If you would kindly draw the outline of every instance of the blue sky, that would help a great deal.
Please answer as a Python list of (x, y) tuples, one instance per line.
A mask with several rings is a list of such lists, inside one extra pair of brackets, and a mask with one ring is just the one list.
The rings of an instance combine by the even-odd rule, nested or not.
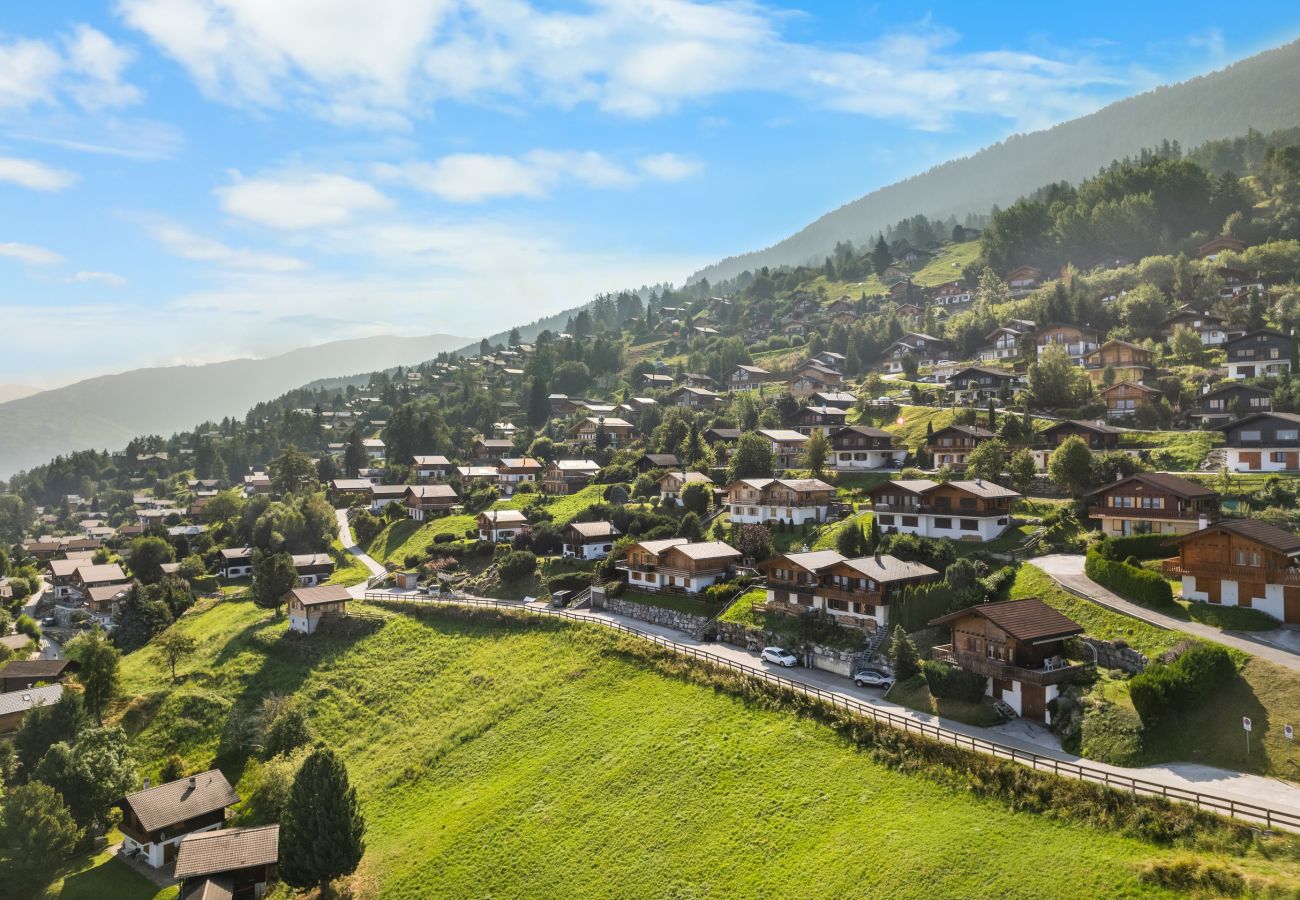
[(449, 332), (473, 338), (584, 301), (598, 291), (682, 278), (720, 257), (765, 246), (860, 194), (999, 139), (1083, 114), (1120, 97), (1215, 68), (1297, 36), (1300, 12), (1293, 4), (1252, 4), (1249, 14), (1221, 4), (1041, 4), (711, 3), (665, 0), (546, 3), (521, 0), (118, 0), (112, 3), (7, 4), (0, 30), (0, 381), (52, 386), (78, 377), (146, 365), (262, 355), (348, 336)]

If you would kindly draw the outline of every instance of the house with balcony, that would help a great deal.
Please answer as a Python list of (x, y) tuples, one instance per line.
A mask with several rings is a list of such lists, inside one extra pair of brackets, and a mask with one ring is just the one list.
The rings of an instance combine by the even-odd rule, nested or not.
[(442, 484), (408, 485), (403, 500), (409, 518), (420, 521), (449, 514), (459, 503), (459, 497), (451, 485)]
[(1034, 339), (1037, 349), (1037, 354), (1040, 358), (1050, 347), (1060, 347), (1076, 365), (1083, 365), (1084, 358), (1098, 348), (1098, 332), (1094, 329), (1084, 326), (1065, 323), (1050, 323), (1038, 329), (1034, 334)]
[(795, 398), (805, 398), (820, 391), (837, 390), (844, 384), (844, 377), (841, 372), (817, 360), (808, 360), (797, 369), (789, 381), (789, 391)]
[(711, 492), (713, 481), (708, 475), (695, 471), (670, 470), (663, 473), (656, 481), (659, 489), (661, 504), (672, 505), (679, 503), (682, 490), (689, 484), (706, 484)]
[(1224, 236), (1217, 236), (1198, 247), (1197, 254), (1198, 259), (1215, 260), (1222, 253), (1226, 251), (1241, 253), (1245, 248), (1245, 243), (1237, 239)]
[(98, 565), (79, 560), (71, 579), (69, 596), (75, 599), (82, 599), (88, 597), (92, 588), (111, 586), (129, 587), (131, 581), (116, 563)]
[(749, 365), (737, 365), (726, 377), (726, 385), (729, 390), (755, 390), (759, 389), (772, 378), (772, 372), (760, 367)]
[(1000, 537), (1010, 525), (1012, 504), (1021, 494), (984, 480), (937, 482), (927, 479), (888, 481), (867, 491), (877, 521), (883, 533), (901, 532), (925, 537), (987, 542)]
[(706, 387), (684, 384), (673, 391), (665, 398), (668, 404), (694, 410), (706, 410), (715, 408), (724, 400), (723, 396)]
[(908, 449), (898, 446), (894, 435), (880, 428), (855, 425), (840, 428), (832, 432), (829, 439), (830, 447), (830, 466), (838, 471), (878, 470), (888, 468), (901, 468), (906, 459)]
[(574, 522), (565, 527), (562, 532), (562, 553), (564, 557), (590, 561), (605, 558), (612, 551), (614, 542), (621, 533), (612, 523), (604, 521), (594, 522)]
[(320, 584), (328, 580), (332, 576), (335, 566), (333, 558), (327, 553), (309, 553), (307, 554), (296, 554), (292, 556), (293, 565), (299, 577), (300, 585), (309, 587)]
[(1131, 381), (1122, 381), (1099, 390), (1098, 395), (1106, 407), (1108, 418), (1115, 419), (1134, 415), (1140, 410), (1158, 403), (1162, 395), (1160, 391), (1140, 383)]
[(352, 598), (347, 586), (318, 584), (319, 585), (295, 588), (286, 593), (283, 598), (286, 605), (289, 622), (289, 630), (308, 635), (314, 634), (324, 619), (346, 616), (346, 605)]
[(953, 392), (959, 402), (974, 404), (981, 404), (991, 399), (1009, 399), (1021, 390), (1021, 378), (1013, 373), (999, 368), (984, 366), (967, 366), (950, 375), (947, 380), (947, 388)]
[(1120, 436), (1125, 433), (1124, 429), (1096, 420), (1066, 420), (1054, 424), (1044, 429), (1041, 433), (1049, 451), (1055, 449), (1071, 437), (1078, 437), (1086, 443), (1090, 449), (1099, 452), (1110, 452), (1118, 449)]
[(802, 408), (796, 413), (793, 423), (794, 430), (805, 435), (810, 435), (815, 432), (821, 432), (824, 436), (846, 425), (848, 412), (844, 408), (824, 406), (807, 406)]
[(931, 291), (931, 303), (937, 307), (955, 312), (965, 307), (974, 301), (975, 297), (973, 290), (961, 280), (956, 280), (938, 286)]
[(782, 521), (798, 525), (808, 522), (820, 523), (828, 520), (835, 487), (817, 478), (794, 479), (752, 478), (739, 480), (725, 487), (726, 501), (732, 524), (762, 524)]
[(1291, 372), (1294, 352), (1294, 342), (1290, 336), (1274, 330), (1260, 329), (1229, 340), (1223, 345), (1227, 355), (1228, 379), (1243, 379), (1274, 376)]
[(542, 488), (545, 493), (553, 495), (567, 495), (575, 493), (590, 485), (600, 472), (600, 464), (588, 459), (567, 459), (565, 460), (555, 460), (549, 463), (543, 475)]
[(1025, 293), (1041, 285), (1044, 280), (1044, 271), (1038, 268), (1028, 265), (1022, 265), (1009, 272), (1006, 279), (1006, 284), (1012, 293)]
[(230, 809), (241, 800), (220, 770), (214, 769), (129, 794), (118, 803), (122, 813), (119, 829), (123, 839), (123, 851), (138, 855), (143, 862), (155, 869), (175, 862), (179, 844), (188, 835), (220, 829), (224, 826)]
[(912, 358), (920, 365), (932, 365), (944, 358), (951, 348), (947, 341), (921, 332), (908, 332), (884, 349), (882, 356), (883, 360), (882, 371), (889, 374), (895, 374), (904, 372), (903, 360), (908, 357)]
[(1034, 322), (1012, 319), (985, 336), (988, 345), (980, 351), (981, 362), (994, 362), (1002, 360), (1019, 358), (1021, 351), (1021, 343), (1034, 329)]
[(1126, 477), (1088, 492), (1088, 517), (1099, 521), (1102, 534), (1108, 536), (1124, 536), (1144, 534), (1186, 534), (1206, 527), (1220, 518), (1219, 496), (1217, 492), (1196, 482), (1166, 473), (1147, 473), (1143, 472)]
[(1195, 332), (1204, 346), (1220, 346), (1228, 340), (1226, 319), (1208, 312), (1197, 311), (1188, 306), (1183, 306), (1160, 323), (1160, 333), (1166, 341), (1171, 339), (1176, 329), (1186, 327)]
[(1221, 425), (1257, 412), (1268, 412), (1272, 410), (1272, 393), (1267, 389), (1235, 382), (1229, 382), (1211, 390), (1208, 386), (1199, 401), (1198, 409), (1193, 415), (1200, 419), (1202, 426)]
[(685, 538), (670, 538), (661, 540), (636, 542), (628, 547), (625, 562), (618, 566), (627, 573), (629, 588), (646, 591), (668, 591), (696, 593), (728, 577), (734, 564), (742, 557), (739, 551), (720, 541), (692, 542)]
[(417, 455), (412, 458), (411, 471), (414, 478), (421, 481), (428, 481), (434, 479), (446, 479), (452, 470), (452, 466), (447, 456), (435, 455)]
[(279, 855), (279, 824), (256, 827), (223, 829), (187, 835), (179, 844), (173, 876), (181, 882), (179, 897), (184, 900), (255, 900), (264, 896), (268, 885), (276, 881)]
[(220, 550), (220, 558), (218, 572), (221, 578), (230, 579), (252, 576), (253, 568), (253, 550), (250, 546), (240, 548), (224, 548)]
[(858, 396), (849, 391), (838, 390), (840, 391), (822, 391), (815, 394), (810, 398), (810, 405), (836, 408), (848, 411), (858, 403)]
[(617, 447), (629, 443), (634, 437), (635, 427), (625, 420), (617, 417), (597, 417), (589, 416), (574, 424), (569, 431), (570, 439), (576, 443), (594, 445), (599, 443), (599, 436), (603, 431), (608, 441), (608, 446)]
[(1300, 624), (1300, 536), (1257, 519), (1223, 519), (1207, 527), (1172, 539), (1179, 554), (1163, 563), (1165, 577), (1181, 579), (1183, 598), (1215, 605), (1253, 607), (1287, 624)]
[(479, 540), (495, 543), (510, 542), (530, 524), (526, 516), (521, 510), (505, 509), (489, 509), (479, 513), (477, 520)]
[(946, 661), (987, 678), (986, 695), (1006, 703), (1019, 717), (1051, 725), (1049, 703), (1060, 694), (1060, 685), (1090, 673), (1092, 665), (1073, 663), (1065, 656), (1065, 641), (1084, 633), (1084, 628), (1036, 597), (980, 604), (934, 619), (930, 625), (947, 625), (951, 632), (951, 643), (934, 647), (933, 659)]
[(1124, 381), (1142, 383), (1154, 372), (1154, 354), (1150, 350), (1127, 341), (1111, 339), (1084, 357), (1084, 369), (1094, 387), (1100, 387), (1106, 380), (1106, 372), (1110, 369), (1112, 383)]
[(497, 483), (498, 489), (503, 496), (510, 497), (523, 484), (536, 484), (543, 467), (539, 461), (530, 457), (505, 457), (497, 460)]
[(370, 510), (374, 513), (381, 513), (384, 508), (393, 503), (401, 503), (405, 497), (407, 485), (372, 484), (369, 489)]
[(978, 426), (952, 424), (934, 431), (926, 445), (927, 452), (933, 457), (933, 466), (938, 467), (947, 466), (958, 471), (965, 469), (969, 455), (979, 444), (997, 436), (992, 432)]
[(1293, 413), (1268, 412), (1252, 414), (1218, 427), (1226, 436), (1225, 452), (1227, 469), (1236, 472), (1279, 472), (1300, 470), (1300, 415)]
[(771, 443), (775, 464), (778, 469), (799, 467), (803, 462), (804, 449), (807, 442), (807, 436), (791, 429), (760, 429), (757, 433)]
[(840, 624), (872, 631), (889, 626), (889, 605), (904, 587), (940, 580), (942, 574), (928, 566), (880, 554), (850, 560), (837, 552), (828, 550), (782, 554), (760, 563), (758, 567), (767, 576), (766, 610), (797, 615), (810, 610), (821, 610)]

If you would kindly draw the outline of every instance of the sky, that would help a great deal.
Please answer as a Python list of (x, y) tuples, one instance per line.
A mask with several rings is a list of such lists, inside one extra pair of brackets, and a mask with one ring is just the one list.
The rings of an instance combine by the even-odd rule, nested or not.
[(143, 366), (261, 356), (352, 336), (447, 333), (477, 338), (584, 302), (601, 291), (683, 280), (696, 269), (727, 255), (762, 248), (864, 193), (995, 141), (1093, 111), (1113, 100), (1225, 65), (1300, 34), (1300, 6), (1252, 3), (1249, 15), (1218, 3), (934, 4), (705, 2), (644, 0), (545, 3), (526, 0), (79, 0), (6, 4), (0, 20), (0, 382), (53, 387), (81, 377)]

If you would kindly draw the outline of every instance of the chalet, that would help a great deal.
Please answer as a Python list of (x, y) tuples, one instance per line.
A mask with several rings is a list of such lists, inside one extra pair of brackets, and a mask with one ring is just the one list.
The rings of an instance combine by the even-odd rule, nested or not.
[(1021, 494), (992, 483), (980, 480), (940, 483), (925, 479), (886, 482), (867, 491), (882, 532), (899, 532), (934, 538), (948, 537), (956, 540), (991, 541), (1003, 534), (1010, 525), (1012, 503)]
[(127, 577), (118, 564), (89, 565), (81, 564), (75, 570), (72, 581), (72, 591), (76, 596), (85, 597), (92, 587), (111, 585), (129, 585), (131, 580)]
[(707, 388), (717, 387), (714, 379), (706, 374), (698, 373), (682, 373), (682, 383), (690, 387)]
[(683, 464), (679, 457), (672, 453), (647, 453), (638, 459), (633, 468), (640, 473), (645, 473), (657, 470), (679, 467)]
[(253, 550), (250, 546), (240, 548), (224, 548), (219, 551), (220, 558), (218, 572), (222, 578), (231, 579), (251, 576), (253, 569)]
[(948, 466), (956, 470), (964, 470), (970, 453), (981, 443), (995, 437), (994, 433), (978, 426), (952, 424), (934, 431), (928, 440), (926, 446), (927, 451), (933, 458), (933, 465), (937, 467)]
[(586, 560), (604, 559), (612, 551), (614, 542), (621, 533), (613, 524), (606, 521), (572, 522), (562, 530), (562, 552), (564, 557)]
[(506, 439), (479, 437), (473, 443), (472, 449), (475, 458), (481, 460), (495, 460), (509, 454), (513, 448), (513, 441)]
[(56, 704), (62, 696), (63, 685), (58, 683), (40, 687), (26, 688), (0, 694), (0, 734), (7, 734), (18, 730), (28, 711), (36, 707)]
[(357, 478), (353, 479), (335, 479), (330, 482), (329, 491), (332, 500), (338, 503), (345, 503), (356, 497), (364, 497), (369, 498), (372, 482), (366, 478)]
[(1041, 285), (1044, 279), (1044, 272), (1034, 266), (1022, 265), (1009, 272), (1006, 279), (1006, 283), (1009, 289), (1013, 294), (1026, 292)]
[(1099, 396), (1106, 406), (1108, 418), (1119, 418), (1133, 415), (1138, 411), (1158, 402), (1162, 395), (1160, 391), (1142, 384), (1130, 381), (1121, 381), (1097, 391)]
[(671, 404), (689, 409), (712, 409), (722, 402), (723, 396), (707, 388), (688, 385), (683, 385), (674, 390), (667, 396), (666, 401)]
[(843, 354), (834, 351), (824, 350), (812, 356), (812, 360), (821, 364), (834, 371), (842, 373), (847, 362), (847, 357)]
[(894, 435), (881, 429), (867, 426), (846, 426), (833, 431), (830, 436), (830, 463), (833, 468), (840, 471), (868, 470), (901, 467), (907, 456), (907, 449), (896, 446)]
[(833, 431), (843, 427), (846, 423), (848, 412), (844, 409), (836, 407), (818, 406), (807, 406), (800, 409), (796, 415), (793, 424), (794, 430), (806, 436), (818, 431), (827, 436)]
[(48, 579), (55, 600), (60, 600), (74, 598), (76, 591), (74, 583), (76, 571), (78, 567), (86, 564), (84, 560), (78, 559), (50, 559), (48, 564), (49, 572)]
[(1107, 369), (1112, 373), (1112, 383), (1126, 381), (1142, 384), (1153, 372), (1154, 354), (1150, 350), (1126, 341), (1112, 339), (1101, 345), (1095, 350), (1085, 356), (1084, 361), (1085, 371), (1094, 387), (1099, 387), (1105, 382)]
[(1291, 372), (1294, 349), (1292, 338), (1278, 331), (1262, 329), (1228, 340), (1224, 345), (1227, 355), (1228, 379), (1242, 379), (1280, 375)]
[(821, 391), (838, 389), (845, 381), (841, 373), (815, 360), (809, 360), (798, 368), (788, 383), (790, 393), (797, 398), (807, 397)]
[(710, 477), (702, 473), (694, 471), (667, 471), (658, 478), (656, 482), (659, 488), (661, 503), (674, 504), (678, 502), (682, 491), (687, 485), (695, 483), (709, 485), (711, 491), (713, 482)]
[(1066, 659), (1064, 642), (1083, 633), (1084, 628), (1037, 598), (977, 604), (933, 620), (930, 625), (948, 625), (951, 630), (951, 643), (934, 648), (933, 658), (946, 661), (988, 678), (986, 694), (1007, 704), (1019, 717), (1048, 724), (1052, 723), (1049, 705), (1059, 694), (1060, 685), (1088, 673), (1092, 667), (1088, 664), (1072, 664)]
[(772, 376), (771, 372), (760, 367), (748, 365), (738, 365), (726, 376), (726, 383), (729, 390), (753, 390), (760, 389)]
[(980, 352), (981, 361), (995, 361), (1019, 357), (1021, 343), (1027, 333), (1031, 332), (1033, 328), (1033, 323), (1018, 324), (1014, 321), (1001, 326), (984, 337), (990, 344)]
[(831, 501), (836, 493), (833, 486), (816, 478), (790, 479), (750, 478), (736, 481), (726, 487), (726, 501), (732, 524), (760, 524), (783, 521), (793, 524), (811, 522), (820, 523), (828, 520)]
[(12, 660), (0, 668), (0, 692), (6, 693), (33, 688), (41, 684), (52, 684), (65, 681), (68, 675), (79, 671), (79, 663), (66, 659), (37, 659), (35, 660)]
[(432, 479), (445, 479), (450, 472), (452, 467), (448, 457), (439, 455), (417, 455), (412, 458), (411, 468), (412, 476), (418, 480), (425, 481)]
[(1215, 272), (1223, 282), (1219, 292), (1221, 298), (1229, 300), (1238, 299), (1247, 299), (1249, 294), (1254, 293), (1262, 295), (1266, 294), (1268, 289), (1260, 273), (1251, 273), (1241, 269), (1226, 267), (1220, 267)]
[(408, 485), (403, 500), (409, 518), (418, 521), (448, 514), (459, 504), (459, 497), (452, 486), (444, 484)]
[(385, 484), (377, 485), (371, 484), (369, 490), (370, 508), (372, 512), (379, 513), (390, 504), (403, 502), (408, 485), (389, 485)]
[(219, 898), (260, 898), (276, 878), (279, 853), (279, 824), (258, 827), (225, 829), (189, 834), (183, 838), (177, 851), (173, 876), (180, 881), (180, 900), (215, 900)]
[(572, 426), (569, 431), (571, 439), (580, 444), (599, 444), (601, 432), (605, 435), (609, 446), (616, 447), (632, 441), (635, 429), (632, 424), (620, 418), (614, 417), (604, 418), (586, 417)]
[(933, 254), (924, 249), (912, 247), (908, 247), (901, 252), (898, 257), (898, 261), (911, 265), (927, 262), (931, 258)]
[(782, 554), (759, 564), (767, 582), (765, 610), (796, 614), (821, 609), (839, 624), (875, 631), (889, 626), (889, 606), (903, 588), (939, 580), (942, 574), (928, 566), (882, 554), (849, 560), (834, 550)]
[(975, 293), (963, 282), (959, 280), (943, 284), (934, 289), (931, 295), (932, 302), (937, 307), (950, 309), (964, 306), (973, 302)]
[(1246, 245), (1242, 241), (1224, 236), (1218, 236), (1202, 244), (1197, 250), (1197, 258), (1213, 261), (1222, 253), (1228, 251), (1238, 253), (1244, 251)]
[(1054, 449), (1071, 437), (1080, 437), (1093, 451), (1113, 451), (1118, 449), (1120, 436), (1125, 433), (1123, 429), (1099, 421), (1081, 420), (1064, 420), (1048, 427), (1040, 434), (1045, 440), (1049, 449)]
[(1098, 348), (1098, 333), (1095, 329), (1066, 323), (1050, 323), (1037, 330), (1034, 334), (1034, 340), (1037, 347), (1037, 354), (1041, 357), (1049, 347), (1061, 347), (1074, 364), (1082, 365), (1086, 356)]
[(1108, 536), (1123, 536), (1143, 534), (1184, 534), (1203, 528), (1219, 519), (1219, 496), (1217, 492), (1198, 483), (1168, 473), (1137, 473), (1094, 490), (1087, 495), (1090, 501), (1087, 517), (1100, 521), (1102, 534)]
[(1233, 472), (1275, 472), (1300, 470), (1300, 414), (1276, 412), (1264, 412), (1252, 414), (1219, 427), (1226, 435), (1226, 467)]
[(282, 599), (287, 604), (289, 621), (289, 630), (310, 635), (316, 631), (321, 621), (327, 617), (346, 616), (346, 604), (352, 599), (348, 587), (340, 585), (320, 585), (309, 587), (298, 587), (287, 592)]
[(650, 373), (641, 375), (640, 386), (649, 389), (668, 389), (672, 387), (674, 383), (673, 377), (669, 375)]
[(904, 372), (903, 359), (910, 358), (920, 364), (932, 364), (939, 361), (948, 351), (949, 345), (947, 341), (919, 332), (908, 332), (892, 344), (885, 348), (882, 355), (884, 371), (891, 374)]
[(1223, 384), (1212, 390), (1207, 387), (1205, 393), (1201, 394), (1198, 411), (1194, 415), (1200, 418), (1202, 425), (1217, 425), (1241, 418), (1256, 412), (1269, 412), (1272, 408), (1272, 393), (1266, 389), (1235, 382)]
[(954, 393), (960, 401), (970, 403), (980, 403), (992, 399), (1009, 399), (1019, 388), (1021, 379), (1013, 373), (1002, 369), (983, 366), (967, 366), (950, 375), (947, 381), (948, 389)]
[(329, 579), (333, 573), (335, 566), (334, 559), (327, 553), (309, 553), (292, 555), (293, 564), (302, 586), (313, 586)]
[(777, 468), (793, 468), (801, 464), (807, 437), (797, 431), (786, 429), (760, 429), (757, 433), (771, 442)]
[(543, 475), (542, 488), (545, 493), (553, 495), (568, 495), (579, 491), (591, 484), (600, 471), (600, 465), (593, 460), (583, 459), (553, 460), (547, 467)]
[[(101, 626), (107, 628), (111, 626), (120, 605), (131, 589), (131, 584), (121, 584), (100, 585), (89, 588), (84, 598), (86, 609)], [(164, 574), (175, 574), (179, 566), (177, 562), (162, 566)]]
[(895, 307), (894, 312), (895, 316), (900, 319), (918, 319), (923, 312), (921, 308), (915, 304), (910, 302), (901, 304)]
[(385, 460), (385, 445), (384, 441), (378, 438), (371, 438), (361, 441), (367, 456), (373, 462), (379, 462)]
[(185, 778), (142, 790), (128, 795), (118, 803), (123, 813), (119, 828), (123, 838), (122, 851), (137, 855), (152, 868), (160, 868), (175, 861), (180, 842), (188, 835), (220, 829), (224, 826), (230, 808), (239, 802), (240, 798), (220, 771), (214, 769)]
[(739, 440), (741, 430), (737, 428), (715, 427), (710, 427), (702, 432), (702, 436), (705, 441), (712, 446), (725, 443), (733, 443)]
[(822, 391), (811, 396), (811, 405), (830, 407), (845, 410), (851, 409), (858, 401), (858, 397), (850, 391)]
[(530, 457), (506, 457), (498, 460), (497, 485), (502, 495), (509, 497), (523, 484), (535, 484), (544, 467), (539, 461)]
[(692, 542), (685, 538), (671, 538), (660, 540), (636, 542), (628, 547), (625, 562), (618, 566), (626, 571), (630, 588), (649, 591), (665, 590), (697, 593), (717, 582), (726, 579), (733, 564), (742, 557), (739, 551), (720, 541)]
[(1178, 556), (1163, 562), (1164, 576), (1181, 578), (1183, 598), (1218, 605), (1252, 607), (1288, 624), (1300, 624), (1300, 536), (1257, 519), (1225, 519), (1201, 529), (1172, 539), (1178, 550)]
[(526, 516), (522, 511), (510, 509), (491, 509), (479, 513), (477, 523), (480, 540), (496, 543), (510, 542), (529, 524)]
[(1179, 327), (1185, 327), (1194, 331), (1204, 346), (1219, 346), (1227, 342), (1227, 320), (1211, 313), (1195, 311), (1188, 307), (1183, 307), (1160, 323), (1160, 333), (1167, 342)]

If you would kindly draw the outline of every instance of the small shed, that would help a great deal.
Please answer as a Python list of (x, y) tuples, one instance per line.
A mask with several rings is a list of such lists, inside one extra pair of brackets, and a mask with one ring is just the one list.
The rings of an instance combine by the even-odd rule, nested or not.
[(319, 586), (295, 588), (287, 593), (284, 598), (288, 608), (290, 629), (305, 634), (313, 634), (323, 618), (333, 615), (340, 616), (346, 614), (346, 604), (351, 598), (348, 588), (341, 585), (323, 585)]

